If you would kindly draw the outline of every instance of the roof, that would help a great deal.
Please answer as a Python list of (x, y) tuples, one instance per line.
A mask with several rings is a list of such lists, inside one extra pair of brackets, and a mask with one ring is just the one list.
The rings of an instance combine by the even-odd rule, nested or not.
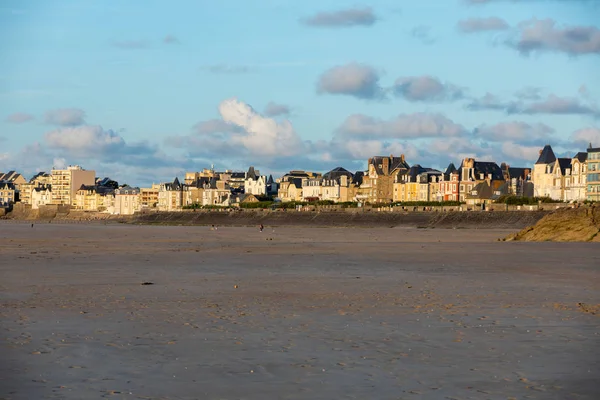
[(365, 173), (362, 171), (358, 171), (354, 173), (353, 182), (354, 183), (359, 186), (362, 184)]
[[(493, 195), (493, 191), (491, 185), (489, 185), (487, 181), (484, 181), (479, 183), (475, 186), (471, 192), (466, 193), (466, 198), (471, 199), (491, 199)], [(476, 192), (476, 195), (471, 193)]]
[(166, 190), (169, 191), (174, 191), (181, 190), (182, 188), (182, 186), (179, 181), (177, 177), (175, 177), (174, 181), (171, 183), (165, 183), (164, 185)]
[(287, 180), (290, 182), (290, 186), (292, 183), (296, 188), (300, 188), (302, 187), (302, 183), (303, 179), (301, 178), (291, 178)]
[(486, 178), (491, 174), (492, 175), (491, 180), (504, 180), (504, 176), (501, 169), (495, 162), (491, 162), (475, 161), (474, 166), (475, 179), (478, 179), (479, 175), (483, 173)]
[(587, 149), (587, 153), (598, 152), (600, 152), (600, 147), (594, 148), (591, 147)]
[(16, 172), (17, 171), (12, 170), (7, 173), (3, 174), (0, 173), (0, 181), (4, 181), (13, 182), (21, 176), (22, 175)]
[(399, 157), (387, 156), (376, 156), (369, 159), (369, 164), (373, 165), (377, 174), (380, 175), (385, 175), (383, 168), (383, 162), (385, 159), (389, 160), (388, 174), (394, 170), (399, 168), (407, 169), (411, 167), (405, 161), (404, 156)]
[(453, 173), (458, 172), (457, 168), (455, 167), (454, 163), (450, 163), (444, 173), (444, 175), (449, 175)]
[(247, 173), (246, 174), (246, 179), (248, 179), (257, 180), (259, 177), (259, 175), (255, 170), (253, 166), (250, 166)]
[(417, 182), (417, 178), (419, 174), (430, 171), (434, 171), (430, 168), (425, 168), (418, 164), (415, 164), (407, 170), (400, 171), (398, 174), (398, 178), (399, 177), (406, 174), (406, 178), (405, 182)]
[(550, 145), (545, 145), (543, 149), (541, 150), (540, 155), (536, 163), (537, 164), (550, 164), (555, 162), (556, 161), (556, 157)]
[(342, 176), (346, 176), (351, 182), (354, 177), (354, 174), (342, 167), (337, 167), (328, 172), (323, 175), (322, 179), (325, 180), (334, 180), (339, 181), (339, 180)]
[(587, 159), (588, 153), (586, 152), (578, 152), (573, 158), (578, 160), (582, 163), (584, 163)]
[(269, 175), (269, 177), (267, 181), (267, 184), (271, 184), (274, 183), (274, 179), (273, 179), (272, 175)]
[(567, 158), (558, 158), (557, 161), (562, 175), (566, 175), (566, 170), (570, 168), (571, 166), (571, 160), (573, 159)]
[(521, 167), (509, 167), (507, 168), (508, 174), (508, 178), (521, 178), (525, 179), (529, 174), (531, 170), (529, 168)]
[(0, 181), (0, 188), (4, 190), (15, 190), (15, 186), (13, 183), (6, 181)]

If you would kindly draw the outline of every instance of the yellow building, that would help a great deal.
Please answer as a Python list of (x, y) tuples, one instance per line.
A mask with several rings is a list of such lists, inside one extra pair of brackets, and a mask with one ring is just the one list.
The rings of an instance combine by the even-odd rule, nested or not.
[(52, 204), (61, 205), (74, 205), (75, 197), (76, 193), (82, 185), (91, 186), (95, 185), (95, 171), (91, 170), (85, 170), (78, 166), (70, 166), (66, 169), (53, 169), (51, 173), (52, 197)]
[(29, 182), (20, 184), (19, 191), (19, 198), (21, 203), (30, 205), (33, 204), (32, 198), (34, 189), (37, 188), (49, 186), (51, 185), (51, 175), (44, 172), (40, 172), (32, 177)]
[(150, 188), (140, 188), (140, 204), (141, 208), (156, 208), (158, 205), (158, 201), (160, 186), (160, 184), (152, 184)]
[(107, 212), (112, 213), (114, 206), (114, 191), (110, 188), (93, 185), (81, 185), (81, 187), (76, 191), (72, 206), (77, 210)]

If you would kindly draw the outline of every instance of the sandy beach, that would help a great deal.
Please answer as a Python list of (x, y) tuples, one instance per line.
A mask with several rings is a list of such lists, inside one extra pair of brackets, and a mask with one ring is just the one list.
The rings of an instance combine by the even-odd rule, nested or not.
[(596, 243), (498, 242), (514, 230), (466, 229), (267, 227), (260, 233), (257, 227), (153, 226), (101, 223), (77, 224), (31, 223), (3, 221), (0, 225), (0, 311), (2, 336), (0, 374), (0, 399), (545, 399), (600, 399), (600, 246)]

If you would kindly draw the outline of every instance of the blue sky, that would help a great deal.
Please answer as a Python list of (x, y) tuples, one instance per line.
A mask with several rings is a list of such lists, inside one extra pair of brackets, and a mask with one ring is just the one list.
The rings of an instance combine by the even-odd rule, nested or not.
[(253, 164), (264, 173), (279, 174), (290, 169), (326, 170), (340, 165), (352, 170), (365, 169), (368, 156), (405, 153), (408, 163), (440, 168), (468, 156), (521, 166), (534, 164), (538, 149), (549, 142), (560, 155), (570, 156), (585, 149), (590, 141), (600, 146), (600, 0), (471, 0), (373, 1), (369, 2), (265, 0), (233, 1), (52, 1), (2, 0), (0, 8), (0, 172), (15, 168), (27, 175), (65, 164), (78, 164), (119, 180), (141, 185), (168, 180), (188, 170), (200, 170), (213, 164), (219, 169), (244, 169)]

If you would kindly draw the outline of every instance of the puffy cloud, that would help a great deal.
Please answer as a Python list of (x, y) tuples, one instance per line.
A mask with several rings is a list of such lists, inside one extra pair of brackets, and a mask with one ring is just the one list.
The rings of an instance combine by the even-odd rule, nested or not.
[(353, 96), (362, 99), (380, 99), (384, 98), (384, 90), (379, 84), (380, 75), (374, 68), (363, 64), (351, 63), (344, 65), (334, 67), (324, 72), (320, 77), (317, 84), (317, 89), (318, 93), (324, 93)]
[(291, 113), (291, 109), (289, 106), (282, 104), (278, 104), (273, 102), (269, 102), (265, 108), (264, 114), (269, 117), (273, 117), (277, 116), (288, 115)]
[(509, 26), (506, 21), (500, 18), (496, 17), (489, 17), (487, 18), (471, 18), (459, 21), (457, 25), (458, 29), (462, 32), (466, 33), (470, 33), (486, 31), (491, 31), (506, 30)]
[(58, 109), (52, 110), (47, 112), (45, 116), (45, 122), (49, 124), (57, 125), (62, 126), (72, 126), (81, 125), (85, 123), (85, 113), (83, 110), (75, 108), (66, 108), (64, 109)]
[(600, 147), (600, 128), (594, 127), (589, 127), (587, 128), (579, 129), (571, 134), (570, 140), (580, 147), (586, 148), (590, 144), (594, 147)]
[(371, 8), (352, 8), (329, 12), (320, 12), (308, 18), (301, 20), (301, 22), (308, 26), (317, 27), (334, 28), (358, 26), (371, 26), (375, 24), (378, 19)]
[[(542, 114), (569, 115), (586, 115), (598, 118), (600, 115), (600, 110), (596, 105), (584, 103), (581, 99), (570, 97), (562, 97), (551, 94), (542, 100), (538, 89), (535, 92), (517, 93), (517, 100), (508, 101), (504, 101), (496, 96), (489, 93), (480, 98), (472, 98), (465, 108), (473, 111), (486, 110), (492, 110), (503, 111), (509, 114), (525, 114), (529, 115)], [(534, 99), (537, 101), (524, 101), (524, 100)]]
[(509, 141), (519, 143), (538, 143), (549, 138), (554, 131), (551, 127), (541, 123), (535, 124), (530, 124), (518, 121), (513, 121), (509, 122), (504, 122), (493, 125), (481, 125), (474, 130), (475, 137), (489, 141), (500, 142)]
[(560, 97), (551, 94), (544, 100), (521, 106), (516, 110), (514, 110), (515, 113), (534, 114), (576, 114), (583, 115), (600, 116), (600, 111), (598, 108), (584, 104), (579, 99), (573, 98), (568, 98)]
[(218, 133), (230, 133), (241, 132), (242, 130), (240, 127), (227, 123), (221, 119), (210, 119), (212, 120), (202, 121), (194, 125), (193, 129), (198, 135), (202, 135)]
[(507, 41), (507, 44), (515, 48), (523, 54), (528, 54), (534, 52), (550, 51), (563, 52), (572, 55), (595, 54), (600, 54), (600, 29), (592, 26), (578, 26), (558, 27), (555, 21), (551, 19), (547, 19), (541, 20), (533, 19), (519, 24), (516, 36)]
[(463, 97), (463, 93), (461, 89), (451, 84), (444, 84), (434, 77), (428, 76), (420, 76), (418, 77), (409, 77), (399, 78), (394, 85), (394, 91), (396, 95), (403, 97), (410, 101), (433, 101), (456, 100)]
[(223, 101), (219, 106), (219, 111), (223, 121), (243, 128), (244, 133), (232, 135), (231, 140), (235, 143), (242, 145), (252, 154), (258, 156), (289, 156), (299, 154), (304, 148), (303, 144), (299, 136), (297, 135), (289, 121), (278, 122), (271, 118), (264, 117), (258, 113), (249, 105), (234, 98)]
[(367, 137), (376, 138), (404, 138), (449, 137), (463, 135), (467, 130), (461, 125), (455, 123), (443, 115), (439, 114), (416, 113), (414, 114), (401, 114), (390, 120), (384, 120), (360, 114), (355, 114), (348, 117), (337, 130), (336, 134), (341, 137), (350, 138), (363, 138)]
[(5, 120), (7, 122), (12, 123), (19, 124), (27, 122), (34, 120), (35, 117), (33, 115), (26, 113), (17, 112), (7, 116)]
[(512, 106), (510, 103), (504, 102), (500, 100), (500, 98), (488, 92), (483, 97), (479, 98), (472, 98), (466, 106), (466, 108), (472, 111), (489, 110), (498, 110), (502, 111), (511, 108)]
[(124, 139), (112, 130), (105, 130), (99, 126), (82, 125), (82, 126), (62, 128), (46, 133), (45, 137), (46, 141), (50, 147), (62, 149), (72, 152), (86, 153), (102, 152), (108, 150), (115, 150), (124, 145)]
[(165, 44), (176, 44), (180, 43), (179, 39), (176, 37), (172, 35), (168, 35), (164, 37), (163, 42)]
[(529, 163), (533, 163), (539, 155), (540, 146), (529, 146), (525, 145), (517, 144), (513, 142), (504, 142), (501, 146), (502, 154), (507, 158), (512, 160), (516, 160), (525, 161)]

